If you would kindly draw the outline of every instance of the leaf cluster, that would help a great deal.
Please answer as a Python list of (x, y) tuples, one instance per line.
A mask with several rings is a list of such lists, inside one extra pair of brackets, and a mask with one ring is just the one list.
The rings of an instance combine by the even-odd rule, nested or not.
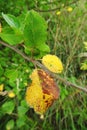
[(28, 12), (25, 14), (20, 15), (22, 16), (16, 17), (14, 15), (6, 14), (2, 13), (2, 15), (5, 20), (9, 26), (3, 28), (2, 26), (2, 32), (0, 34), (1, 39), (10, 44), (11, 45), (21, 45), (21, 43), (24, 48), (25, 53), (35, 55), (40, 55), (40, 54), (42, 55), (48, 52), (50, 52), (49, 46), (46, 44), (47, 36), (47, 25), (45, 20), (36, 12), (32, 10)]

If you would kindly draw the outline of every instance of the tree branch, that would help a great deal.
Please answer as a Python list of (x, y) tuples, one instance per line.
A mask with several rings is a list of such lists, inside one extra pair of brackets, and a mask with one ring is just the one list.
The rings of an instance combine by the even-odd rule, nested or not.
[(0, 41), (0, 45), (1, 43), (2, 45), (7, 47), (11, 49), (20, 55), (26, 60), (33, 63), (35, 65), (41, 68), (42, 69), (43, 69), (48, 73), (54, 78), (57, 80), (61, 81), (64, 85), (66, 85), (70, 87), (73, 87), (87, 93), (87, 88), (85, 88), (81, 86), (79, 86), (70, 82), (63, 78), (58, 75), (55, 74), (51, 72), (43, 65), (39, 62), (35, 60), (33, 60), (29, 57), (27, 56), (17, 48), (6, 43), (2, 41)]

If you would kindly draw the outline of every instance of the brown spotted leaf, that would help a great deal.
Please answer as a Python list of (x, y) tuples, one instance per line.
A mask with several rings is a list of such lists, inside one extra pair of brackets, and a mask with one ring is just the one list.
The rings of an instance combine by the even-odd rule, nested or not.
[(52, 105), (57, 98), (58, 100), (59, 95), (59, 91), (58, 87), (57, 87), (55, 82), (53, 78), (48, 74), (44, 71), (39, 69), (40, 70), (35, 69), (30, 76), (30, 77), (32, 81), (32, 82), (28, 88), (27, 87), (26, 94), (26, 100), (27, 102), (30, 106), (31, 107), (35, 110), (35, 112), (42, 115), (43, 114), (44, 114), (49, 107), (52, 106)]
[(53, 78), (48, 74), (44, 71), (42, 70), (38, 70), (38, 74), (40, 79), (42, 88), (44, 93), (48, 94), (52, 94), (54, 98), (54, 99), (58, 99), (59, 95), (59, 89), (56, 84)]

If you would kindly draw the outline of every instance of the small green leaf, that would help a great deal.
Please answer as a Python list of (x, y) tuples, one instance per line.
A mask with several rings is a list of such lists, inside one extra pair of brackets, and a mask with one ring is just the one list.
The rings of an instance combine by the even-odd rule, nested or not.
[(5, 75), (5, 76), (11, 80), (11, 81), (15, 81), (17, 79), (18, 75), (18, 71), (14, 69), (10, 69), (12, 70), (6, 70)]
[(27, 108), (27, 106), (29, 110), (29, 105), (28, 107), (27, 103), (25, 99), (21, 101), (21, 106), (22, 106)]
[(28, 110), (28, 108), (23, 106), (19, 106), (18, 109), (18, 113), (19, 117), (21, 117), (25, 115), (25, 114)]
[(81, 63), (81, 67), (79, 68), (82, 70), (87, 70), (87, 62), (83, 62), (85, 63)]
[(32, 10), (33, 11), (29, 11), (26, 16), (25, 23), (24, 33), (25, 45), (29, 47), (35, 47), (36, 49), (37, 46), (45, 43), (47, 38), (47, 25), (45, 21), (39, 14), (39, 13), (36, 12)]
[(8, 14), (6, 14), (2, 13), (2, 15), (5, 20), (8, 24), (9, 26), (10, 24), (10, 27), (14, 29), (18, 29), (20, 26), (20, 24), (18, 20), (15, 16)]
[(6, 125), (6, 130), (12, 130), (14, 127), (14, 120), (12, 120), (8, 121), (8, 123)]
[(46, 52), (50, 52), (50, 50), (49, 46), (44, 43), (39, 45), (38, 44), (37, 49), (39, 49), (41, 51)]
[(61, 86), (61, 99), (63, 100), (67, 97), (68, 93), (67, 89)]
[(17, 127), (19, 128), (23, 126), (24, 125), (25, 125), (26, 116), (25, 115), (17, 119), (16, 124), (17, 122)]
[(4, 114), (5, 113), (11, 114), (13, 111), (15, 106), (13, 101), (7, 101), (9, 102), (5, 102), (2, 106), (2, 110)]

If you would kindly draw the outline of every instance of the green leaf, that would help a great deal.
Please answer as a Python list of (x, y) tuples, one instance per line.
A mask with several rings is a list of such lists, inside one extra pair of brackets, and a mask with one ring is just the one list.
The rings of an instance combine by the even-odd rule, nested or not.
[(24, 116), (27, 111), (28, 111), (28, 107), (20, 106), (18, 108), (18, 113), (19, 117), (20, 117)]
[(23, 12), (20, 16), (17, 17), (20, 23), (20, 29), (23, 33), (25, 25), (25, 21), (26, 13)]
[(2, 110), (4, 114), (5, 113), (11, 114), (13, 111), (15, 106), (13, 101), (7, 101), (9, 102), (5, 102), (2, 106)]
[(83, 62), (85, 63), (81, 63), (81, 67), (79, 68), (82, 70), (87, 70), (87, 62)]
[(28, 107), (27, 103), (25, 99), (21, 101), (21, 106), (22, 106), (27, 108), (27, 106), (29, 110), (29, 105)]
[(3, 40), (11, 45), (15, 45), (19, 44), (23, 42), (23, 36), (19, 34), (11, 34), (13, 33), (10, 34), (0, 33), (0, 36), (2, 40)]
[[(2, 68), (0, 64), (0, 76), (2, 76), (4, 72), (3, 68)], [(1, 62), (1, 61), (0, 60), (0, 62)]]
[(50, 52), (50, 50), (49, 46), (44, 43), (39, 45), (38, 44), (37, 49), (39, 49), (41, 51), (46, 52)]
[(15, 81), (18, 77), (18, 71), (14, 69), (10, 69), (12, 70), (6, 70), (5, 75), (5, 76), (11, 80), (11, 81)]
[(20, 24), (18, 20), (15, 16), (8, 14), (6, 14), (2, 13), (2, 15), (5, 20), (8, 24), (9, 26), (10, 24), (10, 27), (14, 29), (18, 29), (20, 26)]
[(23, 126), (24, 125), (25, 125), (26, 116), (25, 115), (17, 119), (16, 124), (17, 122), (17, 127), (19, 128)]
[(61, 88), (61, 97), (62, 101), (67, 97), (68, 93), (67, 89), (61, 86), (60, 90)]
[(40, 45), (45, 43), (47, 38), (47, 25), (44, 19), (36, 12), (32, 10), (33, 11), (29, 11), (26, 16), (25, 23), (24, 33), (25, 45), (29, 47), (35, 47), (35, 48), (39, 45), (40, 47)]
[(14, 32), (9, 26), (5, 26), (7, 27), (4, 27), (2, 33), (0, 33), (0, 36), (2, 40), (12, 45), (15, 45), (23, 42), (23, 34), (19, 31)]
[(10, 130), (14, 128), (14, 120), (9, 120), (7, 124), (6, 125), (6, 130)]

